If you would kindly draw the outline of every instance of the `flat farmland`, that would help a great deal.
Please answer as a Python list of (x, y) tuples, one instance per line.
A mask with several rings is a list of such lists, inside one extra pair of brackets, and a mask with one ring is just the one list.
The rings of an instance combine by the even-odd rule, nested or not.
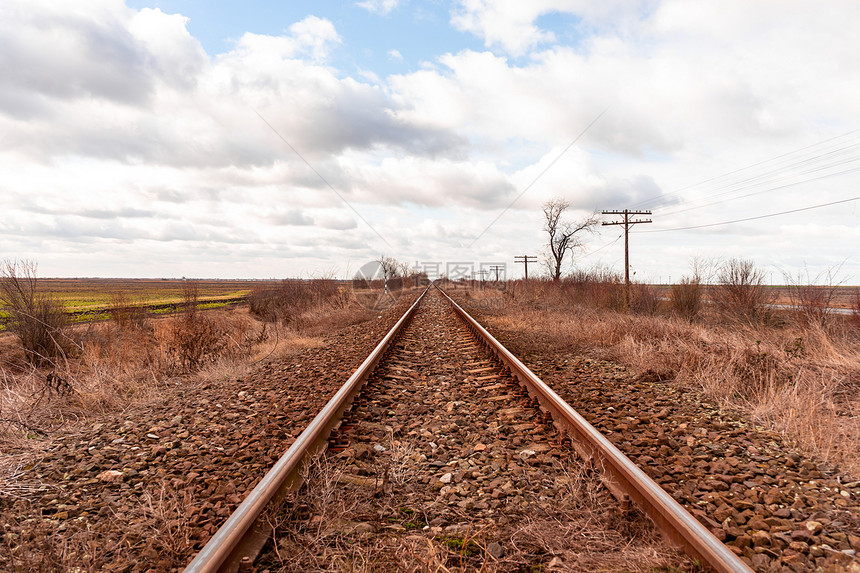
[[(771, 304), (788, 306), (802, 304), (806, 304), (834, 309), (854, 309), (860, 300), (860, 286), (844, 285), (833, 286), (823, 285), (805, 285), (797, 286), (775, 285), (764, 285), (766, 298)], [(664, 284), (654, 284), (649, 286), (659, 298), (666, 299), (670, 296), (672, 286)], [(715, 291), (719, 289), (719, 285), (703, 285), (706, 300), (711, 300)]]
[[(215, 308), (242, 301), (254, 288), (274, 284), (278, 281), (251, 280), (175, 279), (80, 278), (39, 278), (37, 284), (37, 291), (56, 300), (71, 317), (74, 323), (109, 318), (110, 309), (115, 306), (144, 308), (155, 314), (171, 312), (186, 299), (186, 289), (195, 289), (200, 308)], [(0, 307), (0, 318), (4, 314)]]

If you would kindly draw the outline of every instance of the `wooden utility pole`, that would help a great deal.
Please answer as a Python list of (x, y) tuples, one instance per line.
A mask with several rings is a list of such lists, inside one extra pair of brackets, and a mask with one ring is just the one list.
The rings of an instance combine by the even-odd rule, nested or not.
[(485, 269), (480, 269), (482, 270), (472, 272), (473, 281), (474, 283), (474, 279), (475, 275), (479, 275), (481, 278), (481, 288), (483, 291), (484, 285), (485, 277), (490, 272)]
[(504, 269), (506, 267), (503, 265), (494, 265), (489, 267), (490, 271), (494, 271), (495, 273), (495, 282), (499, 283), (499, 271)]
[(619, 225), (623, 225), (624, 229), (625, 261), (625, 300), (626, 308), (630, 308), (629, 248), (628, 241), (629, 229), (632, 225), (640, 223), (651, 223), (652, 219), (645, 219), (631, 220), (630, 215), (651, 215), (651, 211), (633, 211), (625, 209), (622, 211), (602, 211), (602, 215), (623, 215), (623, 221), (603, 222), (602, 226)]
[(522, 255), (520, 256), (515, 256), (515, 263), (523, 263), (525, 270), (525, 281), (528, 281), (528, 262), (537, 262), (537, 256)]

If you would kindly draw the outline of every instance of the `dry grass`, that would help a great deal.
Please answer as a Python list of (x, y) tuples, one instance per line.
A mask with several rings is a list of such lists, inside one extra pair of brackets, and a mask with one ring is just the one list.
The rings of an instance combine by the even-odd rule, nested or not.
[(314, 279), (310, 281), (285, 280), (276, 285), (261, 287), (253, 290), (249, 297), (249, 307), (252, 314), (267, 322), (278, 322), (301, 327), (306, 319), (306, 314), (309, 309), (345, 309), (351, 306), (351, 296), (345, 287), (327, 279)]
[(860, 388), (860, 329), (849, 319), (832, 319), (824, 325), (817, 321), (787, 317), (766, 322), (751, 319), (760, 307), (757, 302), (741, 297), (737, 318), (725, 319), (725, 307), (694, 322), (671, 315), (638, 315), (580, 305), (566, 295), (562, 287), (553, 293), (551, 283), (538, 283), (525, 297), (508, 291), (506, 312), (495, 317), (494, 324), (507, 330), (520, 331), (527, 325), (544, 341), (548, 351), (571, 352), (614, 361), (630, 367), (635, 373), (658, 372), (661, 377), (697, 389), (726, 406), (742, 409), (754, 420), (781, 432), (800, 448), (822, 460), (837, 464), (850, 475), (860, 475), (860, 413), (857, 395)]
[[(552, 561), (554, 570), (655, 572), (696, 570), (682, 556), (668, 549), (649, 521), (639, 515), (619, 511), (617, 503), (603, 488), (596, 476), (576, 469), (561, 473), (550, 511), (536, 511), (507, 525), (486, 521), (462, 523), (455, 533), (424, 525), (434, 517), (404, 507), (393, 478), (389, 483), (359, 483), (355, 477), (346, 476), (333, 459), (323, 457), (311, 466), (305, 486), (284, 503), (284, 510), (269, 520), (276, 532), (270, 551), (259, 566), (273, 571), (332, 572), (406, 571), (425, 572), (472, 571), (496, 572), (523, 571)], [(502, 557), (496, 558), (488, 548), (495, 541), (506, 549)], [(392, 456), (409, 457), (409, 450), (398, 452), (394, 441), (388, 443)], [(389, 475), (382, 468), (377, 474)]]
[[(487, 520), (459, 524), (456, 533), (425, 525), (434, 517), (404, 506), (394, 479), (387, 483), (359, 483), (355, 477), (346, 476), (333, 459), (323, 458), (312, 464), (305, 486), (285, 503), (283, 511), (270, 520), (276, 532), (270, 551), (260, 566), (275, 571), (363, 572), (368, 571), (482, 571), (486, 572), (521, 571), (551, 562), (551, 570), (580, 571), (619, 571), (642, 572), (695, 570), (682, 556), (668, 549), (649, 521), (640, 515), (619, 511), (617, 503), (603, 488), (596, 476), (578, 469), (561, 470), (556, 484), (558, 492), (547, 510), (535, 509), (531, 514), (506, 525)], [(489, 548), (494, 541), (506, 549), (501, 557), (493, 557)], [(391, 440), (389, 450), (394, 457), (398, 446)], [(405, 450), (396, 455), (410, 456)]]
[(294, 309), (295, 321), (267, 323), (243, 307), (202, 311), (196, 308), (197, 293), (192, 283), (186, 283), (183, 311), (173, 316), (155, 317), (140, 313), (126, 294), (115, 293), (112, 298), (112, 310), (115, 320), (70, 327), (64, 334), (64, 342), (70, 351), (40, 366), (32, 365), (16, 336), (0, 335), (0, 444), (10, 444), (19, 435), (44, 433), (96, 414), (119, 410), (155, 399), (166, 385), (228, 376), (239, 377), (256, 362), (292, 353), (321, 343), (321, 335), (333, 329), (366, 320), (371, 314), (344, 299), (341, 287), (313, 282), (314, 293), (324, 292), (325, 296), (307, 301), (305, 307)]
[[(620, 510), (616, 501), (605, 492), (595, 475), (589, 475), (578, 469), (563, 472), (563, 477), (556, 481), (560, 491), (553, 502), (553, 513), (528, 520), (510, 533), (511, 545), (522, 555), (552, 555), (558, 571), (627, 571), (631, 572), (688, 571), (697, 569), (678, 554), (671, 552), (650, 521), (638, 512)], [(523, 566), (530, 562), (524, 559)]]

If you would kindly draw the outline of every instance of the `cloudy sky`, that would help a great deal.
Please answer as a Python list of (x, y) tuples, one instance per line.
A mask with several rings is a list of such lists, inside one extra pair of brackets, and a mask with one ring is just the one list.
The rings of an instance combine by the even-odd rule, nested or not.
[[(222, 277), (347, 276), (380, 254), (415, 263), (507, 264), (511, 277), (521, 274), (513, 255), (541, 255), (544, 243), (540, 205), (553, 196), (569, 200), (572, 220), (596, 210), (651, 209), (653, 223), (633, 228), (630, 262), (638, 280), (674, 280), (689, 271), (692, 258), (750, 257), (776, 279), (806, 268), (812, 277), (833, 268), (850, 283), (860, 283), (860, 63), (860, 2), (775, 1), (371, 0), (352, 2), (165, 0), (4, 0), (0, 6), (0, 258), (34, 258), (43, 276)], [(620, 227), (606, 226), (577, 255), (578, 266), (624, 268)]]

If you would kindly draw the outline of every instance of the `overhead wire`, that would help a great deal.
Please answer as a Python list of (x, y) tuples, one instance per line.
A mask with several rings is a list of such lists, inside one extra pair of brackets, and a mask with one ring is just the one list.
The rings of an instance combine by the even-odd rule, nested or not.
[[(633, 204), (632, 208), (642, 208), (648, 206), (652, 209), (656, 209), (668, 204), (684, 203), (689, 201), (673, 201), (674, 198), (680, 198), (682, 192), (697, 188), (707, 190), (709, 184), (716, 193), (702, 198), (706, 200), (718, 196), (723, 196), (734, 191), (731, 187), (753, 182), (772, 174), (784, 173), (787, 169), (795, 169), (805, 164), (843, 153), (860, 145), (857, 141), (838, 141), (836, 149), (828, 149), (835, 142), (856, 134), (860, 133), (858, 129), (779, 155), (679, 189), (667, 194), (663, 194), (648, 198)], [(807, 157), (797, 155), (812, 149), (816, 149), (815, 154)], [(745, 179), (732, 182), (730, 178), (738, 174), (744, 174)], [(758, 173), (751, 170), (769, 164), (766, 171)]]
[[(724, 187), (725, 191), (704, 197), (698, 200), (706, 200), (730, 195), (760, 186), (775, 183), (796, 177), (819, 172), (860, 161), (860, 155), (846, 159), (834, 161), (820, 165), (815, 165), (805, 170), (785, 173), (785, 170), (776, 170), (741, 181), (728, 184)], [(768, 189), (761, 189), (742, 195), (737, 195), (728, 199), (724, 199), (702, 204), (695, 204), (687, 207), (666, 212), (660, 211), (664, 215), (670, 215), (724, 203), (730, 200), (734, 200), (768, 192), (785, 186), (780, 186)], [(791, 183), (791, 185), (847, 173), (854, 169), (849, 170), (828, 174), (823, 177), (812, 178)], [(829, 152), (826, 154), (805, 160), (796, 164), (793, 168), (836, 152)], [(768, 180), (757, 181), (771, 175), (778, 175)], [(849, 146), (860, 148), (860, 143)], [(841, 152), (848, 148), (836, 151)]]
[[(860, 171), (860, 167), (853, 167), (853, 168), (806, 179), (792, 182), (764, 189), (760, 189), (746, 194), (735, 197), (732, 199), (741, 199), (769, 192), (799, 185), (850, 173)], [(727, 202), (728, 201), (718, 201), (668, 212), (659, 212), (664, 216), (669, 216), (694, 210), (701, 208), (717, 205)], [(845, 163), (848, 163), (860, 161), (860, 158), (858, 158)], [(779, 181), (768, 182), (775, 183)]]
[(622, 238), (624, 233), (622, 231), (614, 240), (604, 245), (593, 251), (580, 255), (583, 257), (590, 256), (607, 248), (615, 244)]
[(756, 216), (710, 224), (698, 225), (665, 229), (657, 229), (637, 231), (630, 231), (633, 233), (655, 233), (705, 228), (762, 219), (821, 208), (844, 203), (860, 200), (860, 195), (850, 198), (826, 203), (764, 215)]
[[(699, 188), (699, 192), (706, 191), (705, 195), (691, 201), (682, 201), (678, 208), (665, 210), (659, 204), (654, 208), (662, 216), (671, 216), (808, 183), (860, 171), (860, 167), (853, 166), (846, 169), (839, 169), (860, 162), (857, 152), (860, 142), (854, 137), (860, 130), (853, 130), (846, 133), (800, 149), (774, 157), (682, 189), (671, 194), (656, 197), (637, 203), (634, 207), (676, 196), (682, 191)], [(785, 215), (858, 200), (854, 197), (801, 208), (713, 223), (637, 231), (635, 233), (654, 233), (707, 228)]]

